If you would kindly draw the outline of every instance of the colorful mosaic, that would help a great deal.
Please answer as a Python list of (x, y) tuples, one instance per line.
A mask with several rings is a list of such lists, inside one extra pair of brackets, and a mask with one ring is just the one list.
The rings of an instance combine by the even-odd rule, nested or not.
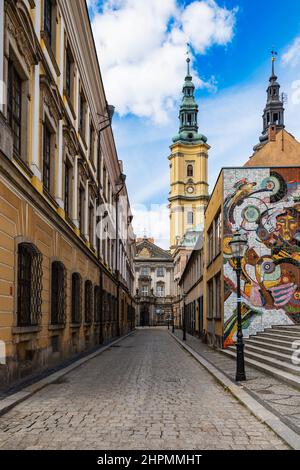
[(229, 243), (234, 232), (238, 229), (247, 235), (249, 247), (242, 262), (242, 308), (243, 328), (245, 336), (259, 332), (272, 325), (300, 324), (300, 169), (282, 168), (264, 169), (224, 169), (224, 269), (225, 293), (224, 318), (224, 347), (235, 343), (236, 327), (236, 276), (232, 259), (230, 257)]

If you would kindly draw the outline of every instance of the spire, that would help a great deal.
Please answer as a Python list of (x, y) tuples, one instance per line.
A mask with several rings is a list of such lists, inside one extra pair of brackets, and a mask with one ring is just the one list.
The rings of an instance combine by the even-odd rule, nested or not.
[(271, 75), (269, 79), (269, 85), (267, 91), (267, 102), (263, 114), (263, 130), (262, 134), (260, 138), (260, 143), (254, 147), (254, 150), (257, 150), (260, 146), (266, 144), (269, 138), (269, 134), (270, 130), (275, 131), (280, 130), (284, 128), (284, 106), (283, 101), (280, 95), (280, 85), (277, 81), (277, 77), (275, 71), (275, 65), (277, 53), (273, 50), (271, 51), (272, 57), (272, 66)]
[(188, 43), (187, 60), (186, 58), (187, 66), (187, 75), (186, 75), (182, 91), (183, 95), (182, 102), (180, 107), (179, 116), (180, 125), (179, 130), (179, 134), (173, 138), (173, 142), (176, 142), (180, 140), (193, 144), (198, 143), (201, 141), (206, 142), (206, 137), (198, 133), (198, 106), (195, 100), (194, 91), (195, 91), (195, 87), (192, 81), (192, 77), (190, 73), (190, 63), (191, 61), (190, 56), (189, 45)]

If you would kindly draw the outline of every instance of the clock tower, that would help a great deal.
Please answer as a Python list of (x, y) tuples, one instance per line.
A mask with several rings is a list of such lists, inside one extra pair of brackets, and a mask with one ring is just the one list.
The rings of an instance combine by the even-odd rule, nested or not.
[(204, 224), (204, 211), (208, 201), (208, 151), (210, 147), (207, 143), (207, 138), (198, 132), (198, 106), (195, 100), (194, 93), (195, 89), (190, 72), (190, 59), (188, 56), (187, 61), (187, 73), (183, 88), (183, 96), (179, 114), (179, 119), (180, 123), (179, 132), (173, 139), (173, 143), (170, 147), (171, 153), (169, 157), (170, 165), (170, 189), (169, 193), (170, 223), (170, 249), (173, 252), (179, 242), (187, 231)]

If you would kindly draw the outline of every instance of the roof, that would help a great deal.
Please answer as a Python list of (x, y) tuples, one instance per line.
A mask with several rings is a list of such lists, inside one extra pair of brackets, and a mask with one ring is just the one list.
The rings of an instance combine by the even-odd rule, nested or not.
[(163, 249), (158, 246), (145, 237), (144, 239), (136, 243), (136, 247), (137, 253), (135, 257), (135, 261), (154, 261), (161, 260), (166, 261), (173, 262), (173, 259), (169, 251)]
[(274, 141), (271, 140), (257, 150), (244, 165), (246, 167), (260, 167), (289, 166), (300, 166), (300, 143), (296, 140), (294, 136), (285, 130), (280, 130), (276, 135)]

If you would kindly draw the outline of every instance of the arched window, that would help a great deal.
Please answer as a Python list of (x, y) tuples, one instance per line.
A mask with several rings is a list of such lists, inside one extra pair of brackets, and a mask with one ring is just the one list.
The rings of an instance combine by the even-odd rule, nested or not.
[(38, 325), (41, 316), (42, 294), (42, 255), (35, 245), (28, 243), (22, 243), (18, 245), (18, 268), (17, 309), (17, 322), (18, 326), (33, 326)]
[(81, 275), (78, 273), (73, 273), (72, 276), (72, 323), (76, 324), (81, 323), (81, 306), (82, 288), (82, 284)]
[(66, 298), (66, 270), (64, 264), (58, 261), (52, 262), (51, 283), (51, 325), (61, 324), (59, 325), (65, 324)]
[(89, 323), (88, 324), (92, 322), (93, 302), (93, 286), (91, 281), (89, 280), (88, 279), (85, 283), (85, 323)]
[(193, 177), (193, 166), (192, 164), (188, 164), (187, 167), (187, 177)]

